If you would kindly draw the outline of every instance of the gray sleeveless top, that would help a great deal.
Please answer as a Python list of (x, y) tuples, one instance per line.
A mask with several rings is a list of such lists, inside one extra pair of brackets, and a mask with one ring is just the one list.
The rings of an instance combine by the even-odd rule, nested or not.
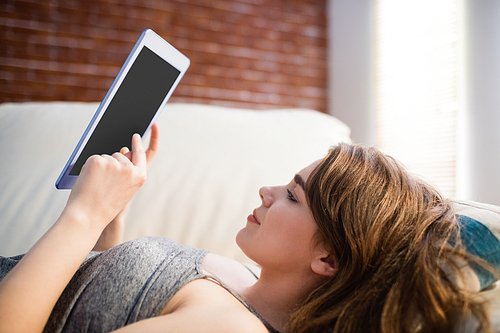
[[(67, 286), (55, 306), (43, 332), (108, 332), (138, 321), (158, 315), (173, 295), (183, 286), (192, 280), (208, 277), (202, 272), (201, 263), (208, 251), (180, 245), (170, 239), (159, 237), (145, 237), (121, 244), (105, 252), (91, 252)], [(0, 280), (8, 273), (23, 256), (0, 258)], [(251, 306), (236, 293), (222, 283), (220, 284), (229, 291), (263, 322), (270, 332), (278, 332), (261, 317)]]

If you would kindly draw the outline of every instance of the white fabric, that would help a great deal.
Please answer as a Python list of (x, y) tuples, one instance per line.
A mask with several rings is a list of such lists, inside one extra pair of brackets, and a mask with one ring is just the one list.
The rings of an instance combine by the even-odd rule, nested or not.
[[(202, 105), (169, 103), (158, 120), (160, 128), (160, 151), (149, 171), (148, 179), (131, 203), (127, 214), (125, 240), (148, 235), (157, 235), (169, 237), (181, 243), (198, 247), (239, 260), (247, 260), (233, 241), (237, 232), (245, 225), (247, 216), (260, 204), (258, 190), (261, 186), (288, 183), (295, 173), (315, 160), (323, 157), (331, 145), (341, 141), (350, 142), (349, 128), (333, 117), (310, 110), (289, 110), (255, 111)], [(54, 183), (97, 108), (97, 103), (57, 103), (25, 103), (0, 105), (0, 255), (7, 256), (26, 252), (57, 218), (65, 204), (69, 191), (56, 190)]]

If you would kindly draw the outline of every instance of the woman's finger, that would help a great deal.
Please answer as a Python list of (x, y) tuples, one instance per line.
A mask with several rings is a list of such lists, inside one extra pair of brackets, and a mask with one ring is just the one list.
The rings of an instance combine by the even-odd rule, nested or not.
[(156, 123), (152, 126), (151, 130), (151, 134), (149, 146), (146, 152), (146, 157), (148, 165), (151, 163), (155, 156), (158, 150), (159, 144), (159, 129), (157, 124)]
[(139, 134), (134, 134), (132, 138), (132, 162), (135, 166), (147, 168), (147, 164), (146, 155), (142, 144), (142, 140)]
[(121, 153), (122, 152), (116, 152), (111, 156), (119, 162), (124, 163), (122, 162), (126, 162), (130, 163), (131, 162), (130, 157), (126, 155)]
[[(153, 124), (151, 130), (151, 134), (149, 146), (146, 152), (145, 151), (147, 164), (148, 168), (149, 166), (156, 155), (159, 145), (159, 131), (157, 123)], [(123, 147), (120, 151), (120, 153), (127, 157), (128, 159), (132, 161), (132, 152), (127, 148), (129, 147)]]
[(132, 161), (132, 153), (127, 147), (123, 147), (120, 151), (120, 155), (121, 154), (128, 158), (130, 160), (128, 161)]

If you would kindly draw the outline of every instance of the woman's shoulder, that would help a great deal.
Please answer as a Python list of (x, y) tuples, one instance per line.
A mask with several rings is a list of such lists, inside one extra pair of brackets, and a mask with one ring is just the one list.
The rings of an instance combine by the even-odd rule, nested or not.
[(206, 275), (214, 277), (220, 280), (230, 288), (236, 292), (239, 293), (256, 282), (260, 274), (260, 268), (255, 265), (247, 264), (212, 253), (208, 253), (204, 258), (201, 264), (203, 271)]
[(216, 282), (209, 279), (197, 279), (187, 284), (175, 294), (164, 309), (161, 314), (167, 317), (182, 317), (182, 321), (189, 322), (199, 328), (203, 326), (203, 331), (208, 332), (258, 332), (268, 333), (268, 331), (259, 318), (257, 317), (244, 305), (230, 293)]

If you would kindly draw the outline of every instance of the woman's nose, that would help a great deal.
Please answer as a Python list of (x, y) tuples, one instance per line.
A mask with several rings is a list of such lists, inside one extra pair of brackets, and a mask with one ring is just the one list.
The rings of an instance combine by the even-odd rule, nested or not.
[(273, 202), (272, 188), (268, 186), (267, 186), (260, 188), (259, 192), (263, 205), (267, 207), (271, 206), (271, 205)]

